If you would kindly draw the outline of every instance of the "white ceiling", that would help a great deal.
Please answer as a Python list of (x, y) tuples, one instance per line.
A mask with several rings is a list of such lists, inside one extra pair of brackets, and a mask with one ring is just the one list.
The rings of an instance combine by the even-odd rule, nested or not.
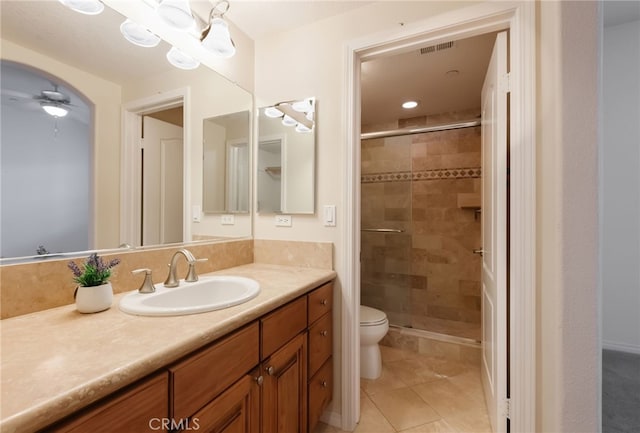
[[(379, 58), (362, 64), (361, 88), (362, 102), (362, 125), (373, 125), (392, 122), (400, 119), (469, 110), (480, 109), (480, 94), (495, 39), (495, 32), (471, 38), (454, 41), (452, 47), (424, 54), (418, 49), (406, 53)], [(400, 105), (407, 100), (414, 100), (420, 104), (415, 109), (405, 110)]]
[(268, 0), (230, 0), (230, 10), (224, 15), (253, 39), (257, 40), (278, 32), (298, 28), (310, 23), (344, 13), (355, 8), (365, 6), (374, 2), (362, 0), (355, 1), (331, 0), (327, 1), (319, 0), (296, 0), (290, 1)]
[[(362, 90), (363, 108), (363, 124), (382, 123), (401, 117), (409, 117), (479, 107), (479, 92), (492, 44), (490, 36), (455, 42), (454, 48), (420, 56), (419, 50), (395, 56), (380, 58), (363, 64)], [(138, 78), (172, 68), (163, 56), (170, 46), (163, 42), (160, 47), (149, 49), (137, 47), (124, 40), (118, 29), (124, 18), (108, 8), (98, 16), (81, 15), (66, 8), (57, 1), (10, 1), (0, 0), (3, 37), (115, 82), (122, 83), (128, 78)], [(327, 1), (319, 0), (275, 1), (271, 0), (257, 1), (232, 0), (230, 9), (225, 16), (251, 37), (258, 40), (274, 33), (298, 27), (370, 4), (370, 1)], [(419, 100), (420, 106), (408, 114), (397, 107), (407, 98)], [(456, 77), (446, 77), (445, 72), (458, 69), (459, 73)], [(136, 60), (123, 62), (123, 58)]]

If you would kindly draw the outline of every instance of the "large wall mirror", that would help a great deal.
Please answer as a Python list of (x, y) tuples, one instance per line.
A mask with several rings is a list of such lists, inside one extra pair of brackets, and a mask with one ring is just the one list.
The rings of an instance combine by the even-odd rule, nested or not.
[[(0, 209), (20, 210), (29, 217), (2, 218), (2, 236), (13, 233), (20, 248), (5, 248), (5, 241), (1, 243), (0, 258), (56, 256), (60, 253), (82, 253), (87, 250), (118, 248), (124, 244), (132, 247), (213, 239), (251, 237), (250, 197), (238, 192), (233, 213), (238, 213), (233, 224), (223, 223), (219, 215), (204, 212), (203, 119), (221, 119), (234, 113), (253, 112), (253, 95), (202, 64), (195, 70), (176, 69), (165, 58), (171, 46), (163, 41), (153, 48), (135, 46), (124, 39), (119, 30), (126, 17), (107, 7), (101, 14), (93, 16), (78, 14), (56, 1), (1, 2), (2, 83), (2, 154), (13, 146), (25, 145), (26, 127), (6, 134), (10, 125), (25, 125), (18, 118), (22, 109), (29, 111), (29, 127), (42, 133), (28, 143), (45, 146), (51, 157), (38, 150), (31, 150), (31, 157), (11, 161), (11, 171), (3, 165), (2, 202)], [(86, 192), (71, 197), (86, 216), (84, 223), (71, 220), (67, 214), (80, 211), (57, 202), (53, 190), (70, 192), (73, 182)], [(42, 108), (44, 92), (59, 92), (68, 103), (69, 113), (66, 117), (48, 115)], [(81, 138), (83, 163), (76, 161), (60, 144), (70, 136), (77, 137), (76, 126), (87, 136)], [(228, 191), (242, 189), (240, 176), (226, 175), (208, 179), (208, 185)], [(27, 70), (40, 75), (31, 85), (25, 79), (5, 80), (5, 65), (13, 65), (17, 71)], [(184, 96), (162, 106), (147, 108), (139, 102), (177, 92)], [(238, 168), (254, 152), (246, 152), (239, 143), (234, 153)], [(23, 171), (26, 176), (4, 183), (4, 174)], [(6, 188), (16, 189), (22, 184), (21, 193), (4, 195)], [(77, 242), (67, 243), (73, 232), (82, 232)], [(89, 113), (79, 118), (75, 112), (85, 105)], [(250, 126), (247, 121), (244, 137), (249, 147)], [(144, 173), (151, 178), (144, 180), (129, 173)], [(138, 141), (126, 147), (123, 141), (133, 137)], [(19, 88), (5, 88), (5, 84), (19, 82)], [(71, 183), (56, 184), (61, 177), (71, 179)], [(123, 123), (123, 114), (134, 105), (127, 120)], [(167, 132), (156, 132), (156, 124), (161, 124)], [(45, 190), (50, 201), (37, 196)], [(160, 143), (158, 148), (150, 147), (153, 140)], [(127, 171), (126, 165), (136, 167), (135, 171)], [(43, 172), (36, 164), (52, 170)], [(39, 173), (46, 176), (35, 177), (28, 174)], [(160, 166), (150, 167), (155, 160)]]
[(315, 158), (316, 104), (315, 98), (308, 98), (301, 100), (285, 102), (260, 108), (258, 116), (257, 199), (258, 207), (257, 211), (261, 214), (313, 214), (315, 210)]

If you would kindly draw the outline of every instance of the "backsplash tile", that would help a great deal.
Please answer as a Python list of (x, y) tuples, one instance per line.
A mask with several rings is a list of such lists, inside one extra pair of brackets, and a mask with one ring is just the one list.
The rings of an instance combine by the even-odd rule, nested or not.
[(333, 244), (328, 242), (312, 242), (296, 241), (266, 240), (256, 239), (254, 242), (254, 263), (260, 263), (307, 267), (325, 269), (333, 269)]
[[(76, 285), (73, 281), (71, 272), (67, 267), (70, 258), (65, 259), (0, 266), (0, 292), (1, 318), (4, 319), (73, 303), (73, 293)], [(105, 259), (120, 258), (122, 262), (115, 268), (111, 281), (115, 294), (137, 289), (142, 281), (143, 276), (130, 274), (133, 269), (148, 268), (152, 270), (154, 283), (163, 282), (167, 275), (167, 266), (172, 256), (180, 247), (171, 246), (161, 248), (132, 251), (125, 251), (104, 255)], [(198, 258), (208, 258), (206, 262), (197, 263), (197, 272), (202, 274), (253, 262), (253, 239), (231, 241), (214, 243), (192, 244), (186, 247)], [(187, 272), (186, 262), (181, 259), (178, 263), (178, 275), (182, 278)], [(73, 260), (79, 263), (84, 260), (84, 256)]]

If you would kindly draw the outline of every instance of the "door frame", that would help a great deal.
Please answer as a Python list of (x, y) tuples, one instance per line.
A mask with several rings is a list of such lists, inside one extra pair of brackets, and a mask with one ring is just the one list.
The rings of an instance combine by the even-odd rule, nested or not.
[(509, 414), (511, 432), (535, 431), (536, 393), (535, 287), (536, 283), (535, 239), (536, 155), (536, 85), (535, 2), (487, 2), (438, 15), (391, 32), (386, 32), (351, 41), (346, 47), (346, 100), (344, 105), (346, 122), (346, 144), (343, 156), (346, 185), (344, 198), (345, 208), (344, 276), (341, 315), (342, 384), (341, 397), (341, 428), (352, 432), (359, 418), (360, 396), (359, 349), (359, 326), (360, 280), (360, 64), (362, 60), (416, 48), (427, 43), (431, 45), (451, 39), (470, 37), (498, 30), (509, 29), (510, 33), (510, 153), (511, 157), (510, 250), (510, 344), (510, 393)]
[(141, 117), (146, 114), (183, 105), (183, 202), (183, 241), (191, 240), (191, 226), (189, 222), (189, 208), (186, 204), (191, 202), (191, 183), (190, 172), (191, 150), (187, 143), (191, 142), (190, 90), (188, 86), (128, 102), (122, 106), (122, 125), (121, 176), (120, 243), (128, 243), (136, 247), (140, 239), (141, 197), (140, 143), (141, 127)]

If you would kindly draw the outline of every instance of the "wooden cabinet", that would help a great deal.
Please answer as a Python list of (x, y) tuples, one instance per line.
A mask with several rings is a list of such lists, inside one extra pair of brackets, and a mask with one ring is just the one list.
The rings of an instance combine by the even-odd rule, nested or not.
[(262, 425), (262, 433), (303, 433), (307, 431), (307, 354), (306, 333), (299, 334), (272, 355), (262, 363), (264, 382), (263, 386)]
[(181, 361), (169, 367), (171, 382), (171, 393), (172, 409), (170, 417), (176, 420), (190, 417), (197, 411), (248, 372), (259, 364), (259, 324), (255, 322), (227, 336)]
[(308, 358), (308, 431), (312, 431), (326, 407), (331, 400), (333, 391), (333, 367), (332, 354), (333, 344), (332, 313), (333, 283), (330, 282), (311, 292), (308, 296), (308, 327), (309, 331)]
[(95, 405), (75, 415), (69, 420), (52, 427), (47, 428), (46, 432), (63, 432), (82, 433), (87, 432), (98, 433), (125, 432), (136, 433), (157, 431), (162, 421), (167, 419), (169, 413), (168, 392), (168, 372), (161, 372), (99, 402)]
[(197, 430), (205, 432), (228, 433), (258, 433), (260, 428), (260, 388), (259, 371), (257, 370), (244, 376), (228, 389), (203, 408), (194, 414), (190, 421), (191, 430)]
[(57, 432), (113, 432), (192, 431), (238, 433), (306, 433), (313, 428), (332, 397), (333, 382), (332, 347), (332, 283), (327, 283), (174, 363), (168, 366), (162, 371), (71, 417), (69, 421), (61, 422), (45, 430)]

